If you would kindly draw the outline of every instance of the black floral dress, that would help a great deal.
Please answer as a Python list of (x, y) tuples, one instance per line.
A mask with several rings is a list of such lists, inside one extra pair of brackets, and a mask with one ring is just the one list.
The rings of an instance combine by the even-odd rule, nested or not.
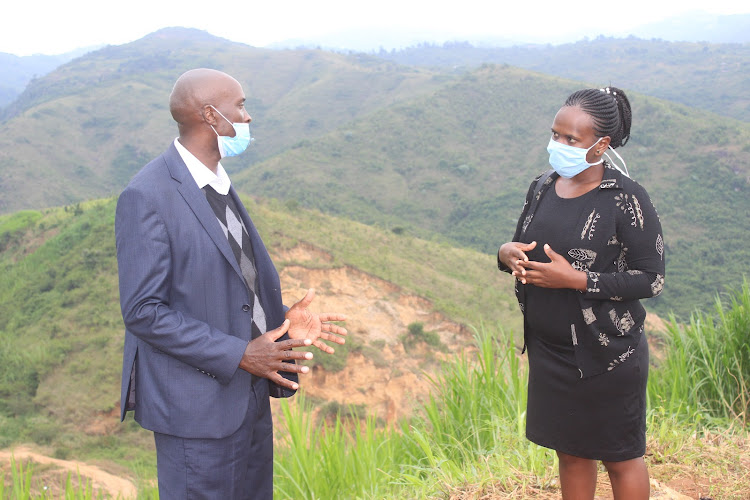
[[(606, 164), (603, 179), (598, 188), (576, 198), (560, 199), (555, 190), (557, 175), (553, 173), (539, 189), (535, 180), (532, 184), (513, 240), (527, 243), (537, 240), (537, 247), (528, 254), (531, 260), (550, 262), (542, 248), (546, 242), (556, 252), (566, 257), (573, 267), (588, 274), (587, 292), (565, 289), (550, 289), (516, 283), (516, 290), (524, 316), (524, 337), (529, 357), (529, 377), (526, 436), (537, 444), (579, 457), (609, 461), (622, 461), (642, 456), (645, 452), (646, 385), (648, 372), (648, 347), (644, 335), (645, 310), (638, 299), (659, 295), (664, 285), (664, 246), (659, 219), (645, 189)], [(509, 270), (499, 262), (500, 269)]]

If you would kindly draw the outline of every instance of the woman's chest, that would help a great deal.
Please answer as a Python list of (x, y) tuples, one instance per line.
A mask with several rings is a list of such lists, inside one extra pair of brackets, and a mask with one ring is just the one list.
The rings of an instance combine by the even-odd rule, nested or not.
[(554, 185), (540, 200), (535, 213), (526, 230), (524, 241), (537, 241), (537, 246), (529, 255), (530, 259), (545, 262), (549, 261), (543, 250), (544, 244), (549, 244), (553, 251), (564, 256), (578, 270), (590, 270), (596, 261), (598, 269), (602, 269), (604, 262), (615, 264), (621, 252), (621, 244), (617, 236), (617, 226), (618, 222), (615, 203), (611, 199), (614, 195), (611, 191), (595, 190), (575, 198), (560, 198), (554, 191)]

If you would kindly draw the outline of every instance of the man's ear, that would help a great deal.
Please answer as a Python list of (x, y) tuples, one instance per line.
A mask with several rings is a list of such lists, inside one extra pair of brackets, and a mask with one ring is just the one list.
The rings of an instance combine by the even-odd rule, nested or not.
[(201, 114), (204, 120), (209, 124), (213, 126), (217, 125), (218, 121), (216, 112), (213, 106), (207, 104), (203, 106), (201, 110)]

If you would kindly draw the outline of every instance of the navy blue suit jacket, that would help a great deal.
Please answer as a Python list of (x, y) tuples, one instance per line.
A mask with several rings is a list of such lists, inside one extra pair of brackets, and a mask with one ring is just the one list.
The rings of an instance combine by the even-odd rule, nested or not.
[[(237, 430), (254, 402), (253, 391), (260, 397), (288, 397), (294, 392), (262, 379), (253, 385), (254, 376), (238, 367), (246, 346), (251, 339), (252, 308), (243, 276), (225, 235), (203, 193), (198, 187), (173, 143), (168, 150), (145, 166), (131, 181), (118, 199), (115, 224), (121, 309), (126, 329), (123, 362), (121, 400), (122, 420), (127, 410), (134, 409), (136, 419), (143, 427), (160, 433), (189, 438), (223, 438)], [(232, 187), (230, 194), (236, 202), (251, 239), (258, 276), (258, 291), (269, 331), (283, 323), (285, 310), (282, 302), (278, 274), (247, 212)], [(282, 373), (286, 377), (295, 380), (297, 375)]]

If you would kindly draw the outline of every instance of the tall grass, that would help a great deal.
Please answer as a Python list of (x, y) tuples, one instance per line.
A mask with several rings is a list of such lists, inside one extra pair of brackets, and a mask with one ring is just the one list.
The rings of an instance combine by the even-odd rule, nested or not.
[(286, 399), (280, 403), (287, 428), (281, 444), (277, 447), (275, 463), (275, 492), (281, 498), (307, 499), (354, 498), (364, 495), (374, 498), (383, 497), (383, 488), (387, 488), (387, 474), (383, 473), (383, 467), (390, 467), (403, 456), (391, 446), (396, 443), (386, 430), (377, 430), (374, 419), (368, 417), (363, 423), (350, 418), (337, 417), (333, 425), (328, 425), (324, 422), (314, 423), (310, 406), (302, 394), (292, 405)]
[(732, 293), (724, 300), (718, 295), (715, 300), (714, 308), (711, 314), (698, 311), (693, 313), (688, 324), (680, 326), (673, 318), (669, 326), (666, 348), (667, 358), (653, 371), (649, 381), (648, 393), (651, 406), (662, 408), (666, 413), (681, 416), (688, 420), (702, 420), (707, 424), (731, 421), (747, 428), (750, 423), (750, 286), (745, 278), (741, 289)]
[(333, 426), (314, 422), (304, 399), (291, 403), (283, 400), (281, 404), (287, 430), (276, 453), (276, 491), (280, 498), (322, 499), (327, 498), (423, 498), (441, 494), (470, 477), (474, 481), (517, 482), (520, 470), (535, 482), (547, 482), (553, 476), (554, 458), (553, 453), (525, 441), (526, 374), (510, 340), (499, 341), (483, 327), (475, 333), (478, 363), (464, 356), (444, 365), (441, 376), (431, 380), (435, 389), (419, 415), (395, 428), (377, 429), (372, 418), (361, 421), (337, 418)]

